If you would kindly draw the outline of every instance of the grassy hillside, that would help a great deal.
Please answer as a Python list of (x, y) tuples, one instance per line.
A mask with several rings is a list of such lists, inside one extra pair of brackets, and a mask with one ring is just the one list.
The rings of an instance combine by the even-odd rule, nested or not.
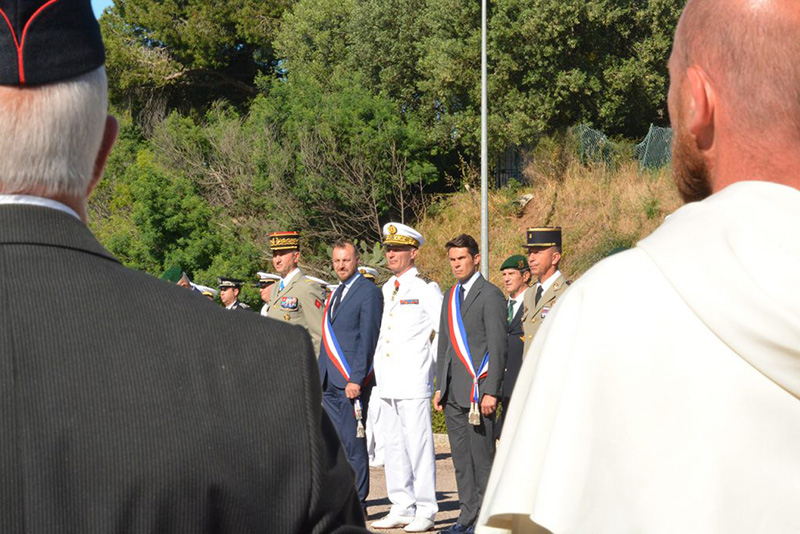
[[(639, 173), (635, 162), (627, 163), (609, 171), (603, 166), (587, 167), (574, 160), (565, 164), (562, 172), (552, 169), (540, 169), (531, 163), (526, 170), (526, 176), (532, 185), (501, 188), (490, 192), (489, 201), (490, 219), (490, 280), (499, 286), (501, 281), (499, 266), (506, 257), (522, 252), (526, 227), (549, 225), (562, 227), (564, 256), (562, 271), (573, 280), (614, 249), (633, 246), (637, 241), (651, 233), (665, 218), (682, 204), (673, 184), (668, 168), (655, 173)], [(421, 271), (437, 281), (444, 288), (454, 284), (446, 259), (444, 244), (451, 238), (461, 233), (470, 233), (480, 242), (480, 188), (468, 189), (442, 198), (428, 209), (428, 214), (416, 225), (428, 241), (421, 250), (418, 265)], [(527, 194), (533, 198), (521, 209), (519, 200)]]

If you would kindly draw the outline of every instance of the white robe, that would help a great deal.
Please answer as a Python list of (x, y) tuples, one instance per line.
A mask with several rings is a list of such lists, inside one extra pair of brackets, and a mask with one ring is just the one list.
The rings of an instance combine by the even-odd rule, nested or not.
[(800, 190), (759, 181), (734, 184), (707, 200), (682, 207), (637, 247), (604, 260), (576, 281), (558, 303), (532, 345), (519, 376), (476, 532), (497, 532), (488, 526), (520, 532), (544, 532), (541, 526), (556, 534), (697, 533), (709, 534), (800, 533)]

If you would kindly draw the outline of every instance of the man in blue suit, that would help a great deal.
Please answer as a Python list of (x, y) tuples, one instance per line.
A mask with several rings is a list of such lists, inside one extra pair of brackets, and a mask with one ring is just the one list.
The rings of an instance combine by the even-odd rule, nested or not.
[(366, 443), (363, 425), (367, 420), (367, 412), (371, 390), (374, 383), (372, 365), (381, 322), (383, 299), (380, 289), (357, 272), (357, 268), (360, 257), (358, 250), (350, 240), (339, 240), (333, 246), (332, 259), (333, 267), (340, 282), (327, 301), (323, 321), (323, 333), (319, 361), (319, 367), (323, 391), (323, 406), (333, 422), (345, 450), (347, 459), (355, 472), (357, 491), (366, 516), (366, 499), (369, 492), (369, 470)]

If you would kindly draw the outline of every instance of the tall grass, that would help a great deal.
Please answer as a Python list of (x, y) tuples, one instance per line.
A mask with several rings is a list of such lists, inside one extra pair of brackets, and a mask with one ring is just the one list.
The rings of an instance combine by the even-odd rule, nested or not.
[[(669, 169), (640, 174), (635, 162), (622, 163), (610, 170), (601, 165), (587, 167), (572, 159), (561, 166), (545, 168), (530, 162), (526, 171), (531, 186), (513, 186), (489, 191), (489, 255), (490, 281), (499, 286), (501, 279), (499, 268), (504, 259), (513, 254), (524, 253), (525, 229), (531, 226), (561, 226), (563, 230), (563, 253), (562, 271), (571, 279), (577, 278), (595, 263), (616, 249), (630, 247), (653, 231), (665, 218), (682, 204), (673, 185)], [(417, 264), (422, 272), (440, 283), (443, 289), (455, 283), (449, 269), (444, 243), (460, 233), (472, 234), (480, 243), (480, 192), (472, 188), (441, 199), (418, 225), (427, 242), (421, 250)], [(528, 193), (534, 198), (521, 210), (517, 200)]]

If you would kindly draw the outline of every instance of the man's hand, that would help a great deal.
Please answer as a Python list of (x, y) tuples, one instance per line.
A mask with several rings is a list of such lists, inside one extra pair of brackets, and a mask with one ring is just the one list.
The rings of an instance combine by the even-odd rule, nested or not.
[(345, 394), (347, 398), (352, 400), (358, 398), (360, 395), (361, 389), (360, 385), (353, 383), (348, 382), (345, 389)]
[(481, 401), (481, 412), (484, 417), (488, 417), (496, 411), (497, 407), (497, 397), (491, 395), (485, 394)]
[(436, 391), (433, 400), (433, 405), (436, 411), (442, 412), (441, 411), (443, 410), (443, 406), (440, 402), (441, 391)]

